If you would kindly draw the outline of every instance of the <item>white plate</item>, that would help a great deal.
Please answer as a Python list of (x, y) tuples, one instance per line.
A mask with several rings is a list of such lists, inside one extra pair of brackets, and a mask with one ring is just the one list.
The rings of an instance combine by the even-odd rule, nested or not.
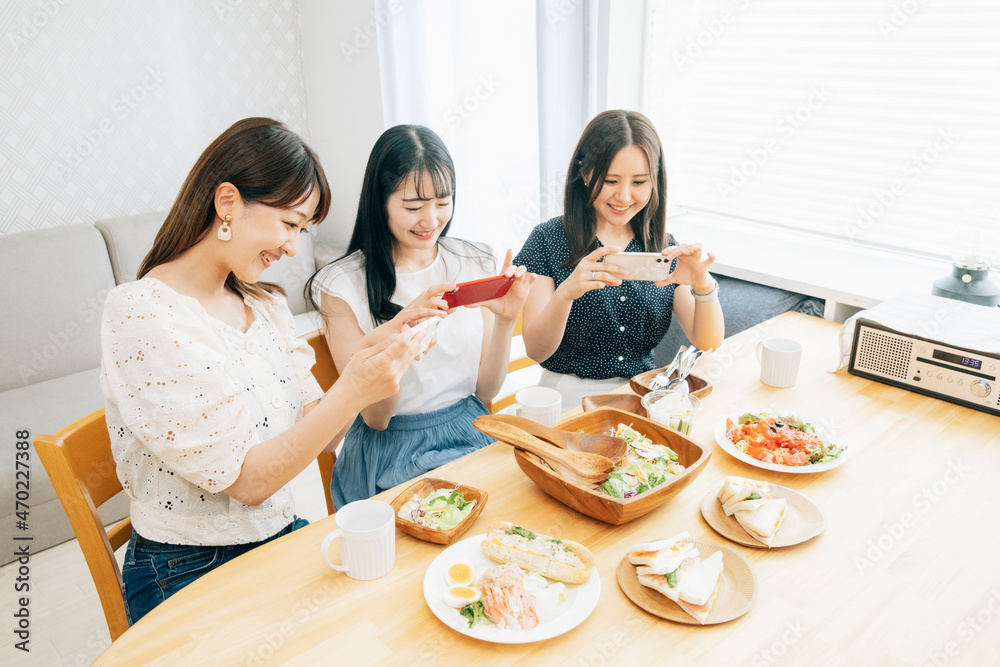
[[(727, 415), (717, 422), (714, 432), (716, 441), (725, 452), (737, 459), (759, 468), (778, 472), (804, 474), (821, 472), (833, 469), (843, 464), (851, 454), (852, 450), (844, 436), (836, 429), (808, 416), (789, 411), (770, 409), (766, 410), (745, 410)], [(740, 416), (747, 413), (794, 416), (813, 425), (816, 433), (831, 443), (845, 448), (839, 457), (827, 463), (798, 466), (789, 466), (764, 462), (756, 459), (739, 450), (726, 435), (727, 420), (731, 419), (738, 423)]]
[(449, 566), (460, 561), (472, 564), (477, 576), (485, 569), (499, 564), (484, 556), (481, 545), (487, 534), (480, 534), (455, 543), (440, 553), (429, 566), (425, 574), (423, 585), (425, 599), (432, 613), (447, 626), (463, 635), (489, 642), (512, 644), (536, 642), (560, 635), (574, 628), (584, 621), (594, 610), (600, 597), (601, 587), (599, 576), (595, 570), (587, 581), (579, 585), (566, 584), (567, 599), (559, 605), (563, 611), (559, 616), (530, 630), (501, 629), (491, 625), (479, 625), (470, 629), (466, 618), (461, 615), (459, 610), (446, 604), (441, 596), (447, 586), (446, 573)]

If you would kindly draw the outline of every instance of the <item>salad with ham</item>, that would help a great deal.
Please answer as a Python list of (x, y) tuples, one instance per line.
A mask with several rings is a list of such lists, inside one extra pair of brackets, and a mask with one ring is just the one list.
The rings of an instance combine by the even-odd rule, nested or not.
[(726, 435), (738, 450), (762, 462), (790, 466), (805, 466), (830, 462), (841, 456), (845, 448), (828, 442), (818, 435), (813, 425), (789, 414), (747, 413), (740, 415), (738, 424), (731, 419), (727, 420)]

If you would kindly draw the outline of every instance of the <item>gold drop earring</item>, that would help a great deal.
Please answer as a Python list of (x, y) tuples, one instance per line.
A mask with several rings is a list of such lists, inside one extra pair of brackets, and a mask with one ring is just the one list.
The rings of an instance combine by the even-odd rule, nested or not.
[(218, 238), (222, 241), (229, 241), (232, 235), (229, 225), (232, 219), (232, 215), (228, 214), (224, 217), (223, 223), (218, 232)]

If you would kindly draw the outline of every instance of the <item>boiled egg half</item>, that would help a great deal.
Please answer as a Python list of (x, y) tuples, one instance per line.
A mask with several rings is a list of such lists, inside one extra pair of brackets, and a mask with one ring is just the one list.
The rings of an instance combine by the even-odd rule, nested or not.
[(459, 585), (447, 587), (443, 593), (443, 599), (446, 604), (456, 608), (460, 608), (479, 600), (481, 596), (480, 591), (469, 586)]
[(471, 586), (474, 580), (474, 569), (471, 564), (463, 562), (456, 562), (449, 567), (446, 573), (447, 584), (450, 586)]

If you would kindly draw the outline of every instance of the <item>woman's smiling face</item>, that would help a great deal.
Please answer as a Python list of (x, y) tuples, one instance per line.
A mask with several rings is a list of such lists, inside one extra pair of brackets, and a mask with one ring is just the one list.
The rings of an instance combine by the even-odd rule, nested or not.
[(244, 204), (237, 216), (234, 211), (233, 240), (225, 245), (238, 249), (243, 260), (232, 266), (233, 272), (238, 278), (247, 282), (257, 282), (265, 269), (285, 255), (293, 258), (297, 251), (300, 234), (305, 230), (313, 217), (320, 198), (319, 189), (314, 189), (308, 198), (296, 206), (286, 209), (256, 203)]
[(653, 186), (651, 181), (649, 165), (645, 154), (639, 146), (632, 144), (620, 150), (610, 164), (601, 189), (593, 205), (597, 218), (598, 228), (607, 225), (618, 227), (629, 223), (650, 201)]
[(442, 231), (453, 216), (454, 197), (453, 193), (430, 199), (421, 198), (420, 194), (433, 196), (435, 192), (434, 181), (428, 173), (421, 173), (419, 187), (414, 174), (408, 175), (400, 186), (389, 198), (386, 204), (389, 229), (396, 242), (397, 249), (401, 251), (412, 250), (419, 251), (433, 249)]

